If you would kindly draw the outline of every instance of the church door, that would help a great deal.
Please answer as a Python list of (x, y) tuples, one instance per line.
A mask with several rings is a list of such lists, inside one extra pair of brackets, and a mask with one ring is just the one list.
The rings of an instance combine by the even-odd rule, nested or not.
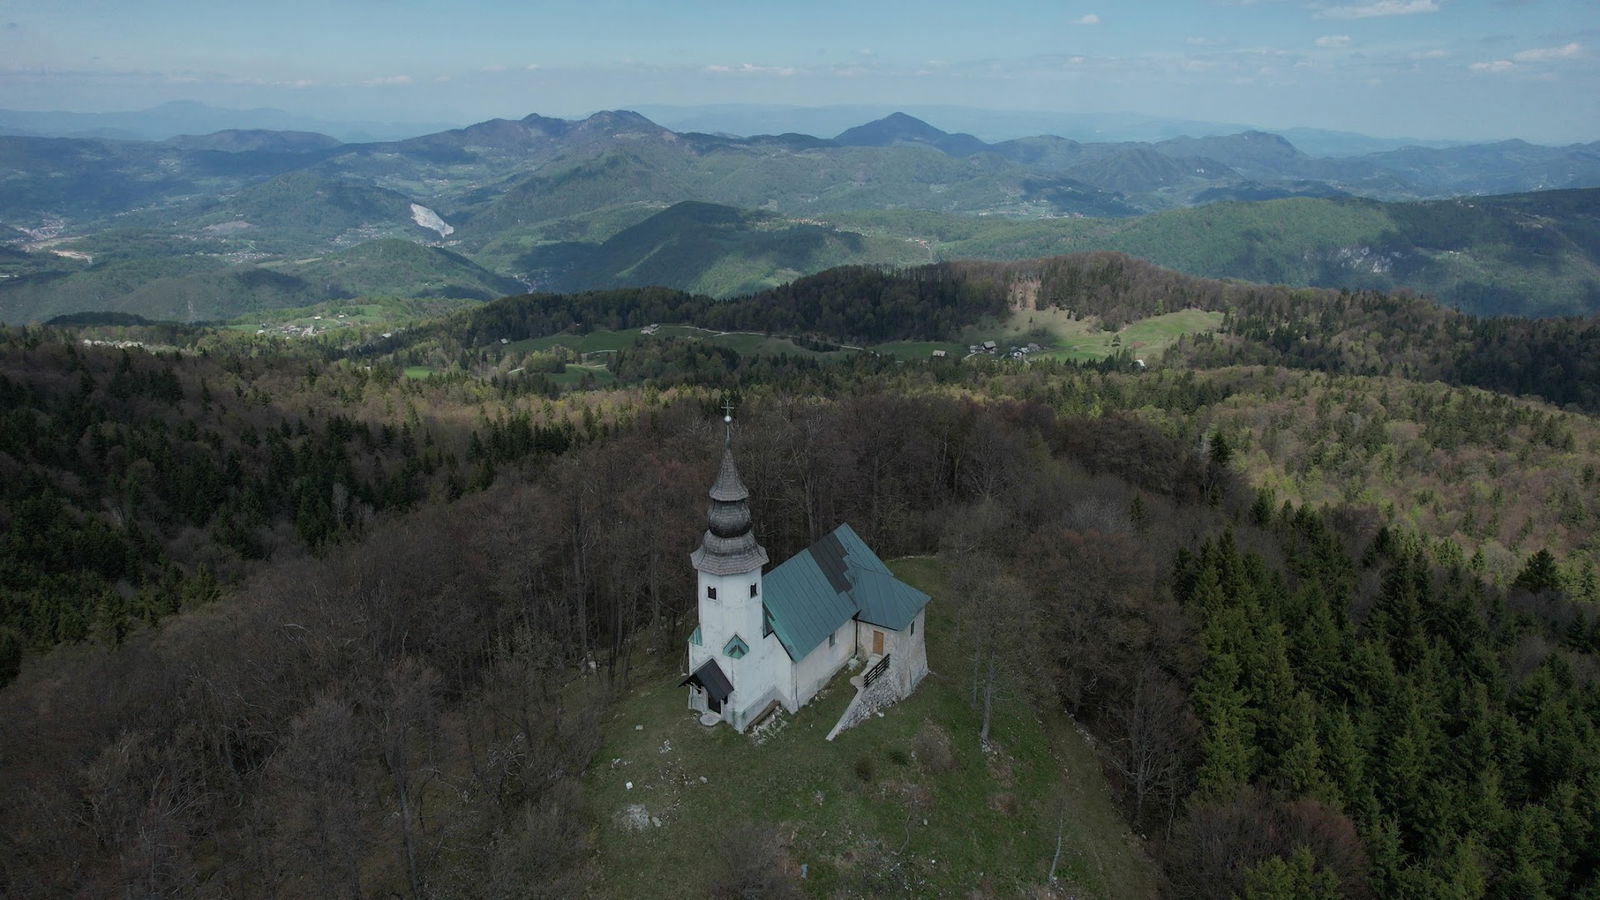
[(707, 691), (707, 705), (710, 712), (720, 714), (721, 704), (715, 695)]
[(875, 629), (873, 633), (873, 654), (881, 656), (883, 652), (884, 640), (884, 633)]

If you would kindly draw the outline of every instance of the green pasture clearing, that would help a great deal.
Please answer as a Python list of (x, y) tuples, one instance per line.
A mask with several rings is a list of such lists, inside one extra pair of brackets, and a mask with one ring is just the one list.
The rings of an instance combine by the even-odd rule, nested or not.
[(1223, 313), (1189, 309), (1152, 317), (1132, 323), (1117, 332), (1102, 331), (1095, 317), (1077, 318), (1061, 308), (1012, 310), (1003, 320), (981, 323), (962, 332), (962, 353), (968, 345), (995, 339), (1001, 351), (1032, 342), (1039, 343), (1045, 350), (1036, 357), (1080, 361), (1099, 361), (1125, 348), (1141, 359), (1154, 359), (1172, 345), (1180, 335), (1212, 331), (1221, 325)]
[(746, 333), (729, 333), (711, 334), (701, 333), (704, 339), (715, 344), (731, 348), (743, 356), (784, 354), (798, 356), (806, 356), (821, 360), (839, 359), (860, 351), (851, 350), (817, 351), (804, 348), (787, 338)]
[(1169, 347), (1182, 335), (1214, 331), (1221, 326), (1225, 314), (1221, 312), (1192, 309), (1185, 309), (1132, 323), (1122, 330), (1123, 345), (1131, 349), (1136, 357), (1147, 358), (1157, 356)]
[(967, 345), (947, 342), (931, 342), (899, 341), (870, 346), (870, 349), (882, 355), (910, 361), (930, 359), (934, 350), (945, 350), (950, 358), (959, 360), (967, 354)]
[(567, 387), (579, 385), (586, 377), (592, 378), (596, 386), (605, 386), (615, 384), (617, 380), (614, 374), (602, 365), (589, 365), (567, 364), (564, 372), (547, 376), (552, 383)]

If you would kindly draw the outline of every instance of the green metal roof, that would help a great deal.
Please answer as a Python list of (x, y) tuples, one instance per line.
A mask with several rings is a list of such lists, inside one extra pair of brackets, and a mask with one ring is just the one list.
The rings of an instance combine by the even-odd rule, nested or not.
[(851, 618), (902, 631), (927, 603), (930, 597), (897, 579), (848, 524), (844, 524), (766, 574), (763, 578), (767, 616), (776, 635), (792, 660), (799, 660)]

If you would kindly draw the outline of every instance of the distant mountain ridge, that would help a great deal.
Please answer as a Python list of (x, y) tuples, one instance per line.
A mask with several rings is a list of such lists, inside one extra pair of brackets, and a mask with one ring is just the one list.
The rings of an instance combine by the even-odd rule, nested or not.
[(280, 153), (308, 153), (328, 150), (340, 146), (343, 142), (326, 134), (302, 131), (276, 131), (261, 129), (227, 129), (204, 135), (179, 135), (168, 139), (165, 143), (186, 149), (228, 152), (245, 152), (254, 151)]
[[(876, 211), (972, 219), (983, 234), (1030, 234), (1029, 241), (1062, 239), (1051, 222), (1121, 219), (1212, 204), (1300, 197), (1360, 197), (1399, 201), (1452, 197), (1492, 187), (1503, 194), (1541, 188), (1600, 185), (1600, 143), (1551, 149), (1518, 141), (1450, 148), (1412, 148), (1338, 159), (1307, 156), (1281, 135), (1255, 131), (1157, 141), (1088, 143), (1047, 135), (990, 143), (899, 113), (854, 126), (829, 139), (794, 133), (745, 137), (672, 131), (635, 112), (618, 109), (573, 121), (534, 114), (392, 141), (346, 144), (315, 132), (236, 129), (153, 142), (0, 136), (0, 171), (7, 173), (0, 209), (0, 232), (31, 253), (14, 279), (0, 280), (0, 316), (71, 312), (90, 300), (110, 309), (154, 282), (247, 265), (280, 271), (381, 239), (440, 245), (486, 271), (471, 282), (474, 295), (491, 283), (632, 284), (655, 277), (717, 293), (769, 284), (820, 265), (851, 261), (920, 261), (942, 251), (918, 234), (898, 235), (836, 223)], [(1551, 303), (1600, 305), (1600, 296), (1569, 287), (1588, 264), (1565, 263), (1517, 288), (1444, 259), (1431, 259), (1421, 285), (1462, 293), (1475, 308), (1538, 309), (1525, 299), (1534, 284), (1554, 288)], [(1358, 243), (1279, 247), (1235, 260), (1248, 277), (1308, 281), (1317, 266), (1339, 270), (1338, 252), (1375, 253), (1386, 241), (1362, 231)], [(652, 224), (657, 239), (669, 222), (685, 229), (683, 241), (653, 240), (659, 260), (617, 266), (641, 240), (608, 241), (683, 202), (731, 208), (736, 216), (678, 213)], [(1528, 225), (1501, 231), (1493, 264), (1512, 272), (1529, 263)], [(240, 293), (219, 282), (222, 295), (201, 305), (227, 305), (230, 292), (253, 304), (276, 302), (255, 287)], [(1589, 259), (1588, 233), (1579, 230), (1561, 260)], [(1012, 254), (988, 238), (964, 244), (975, 255)], [(1110, 223), (1095, 226), (1108, 238), (1130, 230)], [(404, 286), (380, 279), (371, 284), (406, 294)], [(52, 270), (62, 279), (57, 287), (44, 286)], [(1274, 244), (1264, 231), (1254, 243)]]
[(448, 126), (441, 123), (332, 122), (269, 108), (243, 110), (220, 108), (193, 101), (172, 101), (144, 110), (112, 112), (33, 111), (0, 109), (0, 134), (24, 134), (49, 137), (76, 137), (160, 141), (184, 134), (207, 134), (227, 130), (278, 130), (324, 132), (337, 135), (344, 141), (390, 140), (440, 130)]
[(989, 145), (972, 135), (962, 133), (950, 134), (902, 112), (896, 112), (884, 118), (845, 130), (834, 138), (833, 142), (842, 146), (885, 147), (901, 144), (917, 144), (932, 147), (952, 156), (966, 156), (989, 149)]

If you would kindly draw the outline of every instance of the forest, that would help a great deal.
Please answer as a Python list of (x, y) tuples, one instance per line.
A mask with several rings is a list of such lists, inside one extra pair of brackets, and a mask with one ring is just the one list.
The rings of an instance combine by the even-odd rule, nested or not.
[[(1120, 811), (1172, 897), (1600, 897), (1600, 591), (1593, 564), (1600, 429), (1554, 372), (1592, 364), (1594, 324), (1475, 320), (1410, 297), (1294, 290), (1189, 279), (1118, 256), (951, 266), (905, 272), (845, 269), (727, 305), (666, 291), (514, 298), (372, 343), (283, 345), (168, 328), (169, 348), (90, 346), (68, 325), (0, 332), (0, 764), (0, 892), (22, 896), (335, 894), (440, 897), (587, 895), (601, 866), (589, 793), (608, 708), (640, 684), (669, 676), (693, 619), (691, 550), (720, 447), (722, 402), (738, 405), (737, 447), (760, 541), (780, 560), (846, 520), (885, 558), (933, 554), (951, 575), (953, 621), (1037, 622), (961, 647), (1027, 703), (1064, 710), (1089, 734)], [(791, 314), (828, 342), (933, 335), (1016, 302), (1018, 285), (1036, 282), (1041, 299), (1108, 321), (1190, 306), (1228, 312), (1221, 333), (1185, 341), (1154, 366), (901, 362), (863, 354), (835, 362), (706, 351), (687, 339), (615, 363), (626, 378), (602, 390), (454, 370), (422, 380), (402, 377), (398, 356), (423, 345), (481, 357), (506, 337), (677, 320), (787, 333)], [(1476, 341), (1528, 366), (1523, 375), (1477, 361)], [(734, 860), (715, 890), (745, 896)], [(804, 892), (786, 873), (768, 895)]]

